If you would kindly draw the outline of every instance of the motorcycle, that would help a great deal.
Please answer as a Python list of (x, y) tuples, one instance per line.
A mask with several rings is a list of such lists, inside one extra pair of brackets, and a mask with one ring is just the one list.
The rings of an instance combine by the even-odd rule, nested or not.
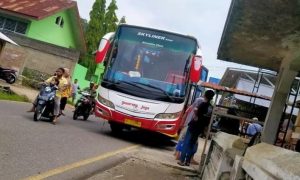
[(17, 77), (17, 71), (12, 69), (4, 68), (0, 67), (0, 78), (6, 81), (7, 83), (12, 84), (16, 81)]
[(37, 121), (41, 120), (42, 117), (50, 119), (50, 121), (53, 121), (54, 117), (54, 107), (55, 101), (56, 91), (58, 88), (57, 86), (53, 85), (47, 85), (43, 84), (39, 94), (37, 98), (37, 102), (35, 111), (34, 116), (34, 121)]
[(77, 102), (75, 106), (75, 110), (73, 116), (73, 120), (76, 120), (79, 116), (83, 116), (83, 119), (86, 120), (87, 120), (90, 114), (93, 107), (93, 103), (92, 98), (90, 93), (83, 91), (85, 92), (79, 92), (79, 94), (83, 95), (80, 98)]

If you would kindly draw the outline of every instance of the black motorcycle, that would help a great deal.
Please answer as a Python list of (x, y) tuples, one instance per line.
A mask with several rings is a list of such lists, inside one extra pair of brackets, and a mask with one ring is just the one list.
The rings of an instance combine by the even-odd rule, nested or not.
[(83, 119), (86, 120), (87, 120), (90, 114), (93, 107), (93, 101), (90, 93), (83, 91), (78, 93), (82, 95), (80, 98), (77, 102), (75, 106), (75, 110), (73, 116), (73, 120), (76, 120), (79, 116), (83, 116)]
[(37, 98), (37, 102), (35, 111), (34, 116), (34, 121), (37, 121), (41, 120), (42, 117), (47, 118), (51, 121), (53, 121), (54, 115), (54, 107), (55, 101), (56, 91), (58, 88), (57, 86), (53, 85), (47, 85), (43, 84), (39, 94)]
[(0, 67), (0, 78), (6, 81), (7, 83), (12, 84), (16, 81), (17, 77), (17, 71), (12, 69), (4, 68)]

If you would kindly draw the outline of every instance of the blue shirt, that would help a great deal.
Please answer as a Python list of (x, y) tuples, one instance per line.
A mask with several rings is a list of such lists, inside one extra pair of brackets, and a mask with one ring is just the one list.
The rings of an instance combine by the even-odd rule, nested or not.
[(256, 134), (257, 132), (261, 132), (262, 130), (262, 126), (260, 124), (256, 123), (253, 123), (249, 125), (247, 129), (247, 133), (246, 131), (247, 135), (248, 135), (252, 136)]

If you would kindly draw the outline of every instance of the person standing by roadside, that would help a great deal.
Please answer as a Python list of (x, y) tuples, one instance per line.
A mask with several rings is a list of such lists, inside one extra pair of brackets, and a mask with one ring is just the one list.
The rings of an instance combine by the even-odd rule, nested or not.
[(64, 110), (67, 103), (67, 99), (71, 96), (71, 90), (72, 86), (71, 88), (70, 72), (68, 68), (64, 68), (64, 73), (63, 77), (66, 79), (67, 83), (66, 87), (62, 92), (61, 94), (60, 109), (59, 115), (63, 115), (64, 116), (63, 110)]
[(257, 121), (258, 123), (258, 118), (255, 117), (251, 119), (254, 121), (256, 121), (252, 123), (248, 126), (246, 133), (248, 137), (249, 136), (252, 137), (253, 136), (257, 133), (261, 132), (262, 130), (262, 126), (260, 124), (256, 123)]
[(74, 100), (75, 101), (78, 90), (80, 90), (79, 84), (78, 83), (78, 79), (75, 79), (73, 83), (72, 84), (72, 96), (71, 94), (72, 98), (71, 96), (72, 100), (72, 104), (74, 104)]
[(210, 102), (213, 98), (215, 94), (212, 90), (207, 90), (204, 95), (204, 99), (194, 110), (194, 114), (190, 122), (189, 122), (187, 131), (185, 135), (179, 162), (178, 163), (179, 165), (184, 166), (189, 166), (193, 155), (193, 150), (200, 134), (204, 132), (205, 128), (209, 125), (209, 122), (212, 111), (212, 106)]
[[(204, 97), (199, 97), (194, 101), (186, 111), (183, 117), (183, 119), (185, 119), (184, 123), (183, 128), (180, 133), (179, 137), (178, 142), (175, 149), (175, 156), (176, 160), (179, 160), (180, 158), (183, 147), (185, 137), (188, 127), (188, 125), (191, 121), (195, 115), (196, 110), (199, 105), (200, 104), (205, 101)], [(197, 150), (198, 146), (198, 144), (196, 143), (194, 148), (193, 149), (193, 154), (195, 154)], [(191, 159), (191, 163), (196, 164), (198, 163), (192, 157)]]

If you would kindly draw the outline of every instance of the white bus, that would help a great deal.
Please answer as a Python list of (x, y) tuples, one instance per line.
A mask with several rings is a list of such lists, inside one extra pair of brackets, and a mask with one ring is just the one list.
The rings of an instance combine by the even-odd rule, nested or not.
[(101, 40), (98, 51), (96, 53), (96, 62), (100, 63), (104, 61), (105, 65), (105, 69), (99, 90), (95, 110), (95, 115), (109, 121), (112, 131), (118, 132), (127, 127), (135, 127), (145, 129), (162, 133), (172, 137), (176, 136), (180, 128), (182, 116), (189, 101), (191, 89), (191, 84), (199, 81), (200, 75), (202, 58), (196, 38), (171, 32), (149, 28), (123, 24), (120, 25), (115, 33), (108, 33)]

